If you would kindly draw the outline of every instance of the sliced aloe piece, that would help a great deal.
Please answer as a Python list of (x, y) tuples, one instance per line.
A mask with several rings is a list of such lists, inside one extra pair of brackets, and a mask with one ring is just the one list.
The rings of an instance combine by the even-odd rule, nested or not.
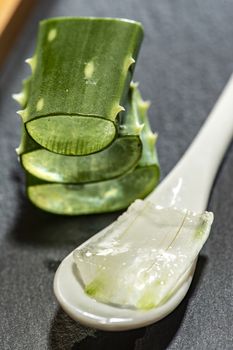
[(39, 149), (22, 154), (21, 159), (22, 164), (25, 170), (40, 179), (51, 182), (74, 183), (83, 183), (97, 181), (101, 181), (117, 177), (127, 172), (137, 165), (139, 159), (141, 154), (142, 146), (139, 137), (135, 136), (127, 136), (125, 137), (117, 138), (110, 146), (103, 151), (86, 156), (66, 156), (58, 154), (55, 154), (44, 149)]
[(130, 208), (101, 238), (93, 239), (82, 247), (77, 249), (74, 254), (74, 259), (85, 287), (86, 294), (102, 302), (126, 308), (131, 307), (146, 310), (159, 306), (171, 296), (180, 279), (194, 261), (208, 237), (214, 214), (206, 212), (198, 214), (188, 211), (181, 211), (171, 208), (158, 208), (149, 202), (136, 201)]
[(133, 69), (132, 65), (135, 61), (143, 34), (141, 24), (133, 21), (117, 19), (85, 18), (58, 18), (41, 21), (35, 55), (28, 61), (32, 68), (31, 85), (28, 103), (21, 113), (26, 129), (32, 138), (43, 147), (53, 152), (68, 155), (84, 155), (100, 151), (112, 143), (117, 133), (117, 116), (123, 109), (124, 100), (128, 91)]
[(18, 149), (18, 153), (20, 156), (21, 162), (26, 171), (32, 175), (42, 180), (53, 182), (72, 183), (81, 183), (106, 180), (119, 176), (133, 169), (137, 164), (142, 152), (142, 143), (139, 135), (144, 127), (138, 112), (137, 105), (139, 101), (138, 95), (135, 84), (132, 84), (129, 93), (127, 105), (127, 110), (124, 116), (119, 133), (120, 136), (107, 148), (97, 153), (84, 156), (68, 156), (56, 154), (44, 149), (32, 140), (23, 128), (21, 143)]
[[(27, 190), (28, 196), (33, 203), (42, 209), (59, 214), (66, 214), (70, 215), (107, 212), (123, 209), (127, 207), (137, 198), (143, 198), (150, 193), (157, 184), (159, 180), (159, 168), (154, 144), (157, 138), (153, 137), (147, 120), (147, 113), (148, 105), (143, 102), (134, 84), (131, 89), (132, 93), (132, 107), (129, 111), (129, 119), (133, 118), (131, 111), (137, 116), (136, 120), (141, 131), (140, 138), (142, 141), (142, 155), (136, 168), (131, 172), (114, 179), (92, 183), (67, 185), (63, 184), (49, 184), (29, 175), (27, 177)], [(131, 123), (130, 123), (123, 129), (125, 134), (129, 132)]]
[(51, 184), (39, 182), (37, 179), (28, 176), (27, 183), (27, 193), (30, 200), (37, 206), (42, 209), (56, 214), (77, 215), (95, 213), (110, 212), (126, 208), (137, 198), (143, 198), (150, 193), (157, 183), (159, 178), (157, 166), (152, 166), (150, 167), (144, 167), (136, 168), (133, 172), (114, 179), (93, 183), (79, 185)]

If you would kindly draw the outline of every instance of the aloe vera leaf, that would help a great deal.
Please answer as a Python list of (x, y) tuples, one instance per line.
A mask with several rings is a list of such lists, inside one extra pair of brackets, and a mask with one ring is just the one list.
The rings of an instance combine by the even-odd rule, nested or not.
[(53, 153), (43, 148), (32, 140), (23, 127), (22, 134), (21, 143), (18, 149), (22, 165), (26, 171), (42, 180), (53, 182), (74, 183), (81, 183), (106, 180), (119, 176), (133, 169), (137, 164), (142, 152), (142, 145), (139, 134), (144, 126), (141, 122), (136, 107), (136, 96), (133, 83), (128, 94), (127, 110), (122, 121), (119, 136), (109, 147), (97, 153), (84, 156), (67, 156)]
[[(20, 93), (14, 94), (12, 95), (13, 99), (17, 101), (21, 107), (22, 108), (26, 108), (28, 101), (30, 90), (31, 76), (23, 80), (22, 84), (23, 86), (22, 91)], [(22, 110), (20, 111), (16, 112), (21, 115), (22, 114)]]
[[(151, 129), (148, 117), (148, 110), (150, 106), (149, 102), (142, 99), (140, 92), (138, 88), (138, 83), (131, 83), (130, 90), (132, 94), (132, 104), (130, 110), (131, 114), (136, 116), (137, 124), (139, 125), (140, 133), (140, 138), (142, 142), (143, 146), (142, 156), (139, 161), (138, 166), (149, 166), (153, 164), (159, 165), (158, 161), (157, 152), (155, 146), (157, 139), (157, 134), (153, 133)], [(128, 125), (133, 126), (132, 121), (129, 125), (129, 122)]]
[(127, 97), (127, 100), (125, 104), (126, 109), (124, 112), (120, 113), (119, 124), (119, 135), (121, 136), (136, 135), (140, 135), (140, 139), (141, 138), (141, 134), (143, 129), (144, 129), (144, 123), (139, 112), (138, 108), (138, 104), (140, 100), (139, 95), (140, 97), (142, 96), (137, 94), (138, 88), (138, 83), (131, 82), (130, 85)]
[(157, 134), (152, 132), (149, 122), (147, 113), (150, 106), (149, 102), (143, 100), (140, 93), (138, 89), (135, 89), (134, 95), (135, 94), (134, 100), (136, 101), (137, 105), (137, 110), (139, 115), (139, 119), (140, 123), (144, 125), (144, 126), (140, 135), (140, 139), (141, 139), (143, 146), (143, 151), (138, 165), (141, 166), (145, 166), (153, 164), (159, 164), (158, 161), (157, 152), (155, 146), (157, 139)]
[(57, 214), (76, 215), (96, 213), (110, 212), (127, 208), (136, 198), (143, 198), (151, 192), (158, 182), (159, 177), (158, 168), (155, 164), (154, 166), (140, 167), (129, 173), (120, 177), (113, 179), (94, 183), (70, 185), (60, 184), (50, 184), (41, 182), (37, 179), (29, 175), (27, 177), (27, 194), (29, 199), (38, 207), (44, 210)]
[(133, 70), (132, 65), (135, 61), (143, 34), (141, 24), (137, 22), (117, 19), (81, 18), (59, 18), (41, 21), (35, 55), (28, 61), (32, 68), (31, 87), (27, 106), (21, 112), (27, 131), (36, 142), (45, 148), (53, 152), (69, 155), (83, 155), (96, 152), (108, 146), (115, 139), (117, 132), (117, 116), (123, 109), (122, 105), (128, 90)]

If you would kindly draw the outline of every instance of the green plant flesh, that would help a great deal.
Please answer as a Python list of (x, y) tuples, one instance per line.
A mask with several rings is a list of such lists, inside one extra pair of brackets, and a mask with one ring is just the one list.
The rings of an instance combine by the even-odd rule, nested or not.
[(128, 171), (137, 164), (140, 157), (142, 145), (139, 138), (132, 136), (125, 137), (116, 139), (113, 144), (103, 151), (98, 153), (80, 157), (74, 156), (73, 157), (55, 154), (43, 149), (39, 149), (22, 154), (21, 160), (24, 168), (30, 173), (43, 180), (52, 182), (71, 183), (82, 183), (105, 180), (119, 176)]
[[(144, 198), (157, 185), (159, 178), (159, 170), (157, 158), (154, 146), (156, 139), (154, 135), (149, 128), (147, 117), (147, 110), (148, 106), (143, 102), (135, 85), (132, 85), (130, 89), (130, 96), (131, 102), (128, 107), (128, 114), (129, 118), (125, 117), (125, 123), (122, 124), (123, 135), (115, 140), (111, 146), (101, 152), (87, 156), (73, 157), (54, 154), (45, 150), (30, 151), (29, 153), (22, 153), (21, 159), (22, 163), (27, 170), (27, 187), (28, 195), (32, 202), (42, 209), (55, 213), (72, 215), (79, 214), (96, 213), (119, 210), (127, 207), (137, 198)], [(127, 136), (127, 132), (132, 132), (132, 120), (136, 121), (137, 126), (144, 125), (140, 133), (140, 137), (136, 136)], [(35, 177), (33, 170), (29, 173), (35, 163), (23, 158), (34, 155), (39, 166), (35, 166), (35, 170), (43, 175)], [(53, 176), (53, 183), (42, 181), (47, 177)], [(50, 160), (49, 169), (53, 166), (53, 172), (47, 172), (46, 161), (49, 163)], [(43, 158), (36, 152), (44, 152), (45, 161), (42, 167)], [(69, 180), (70, 184), (61, 181), (61, 178)], [(56, 163), (57, 157), (61, 157), (60, 161)], [(45, 157), (49, 153), (50, 159)], [(95, 167), (90, 168), (94, 162)], [(88, 172), (88, 168), (94, 170)], [(138, 129), (133, 131), (138, 133)], [(128, 145), (128, 149), (124, 148)], [(82, 163), (83, 157), (85, 161)]]
[(159, 177), (159, 168), (155, 148), (156, 137), (151, 131), (147, 115), (148, 103), (142, 100), (136, 84), (130, 84), (132, 73), (131, 65), (136, 58), (142, 35), (142, 29), (139, 23), (131, 21), (112, 19), (78, 18), (50, 19), (41, 23), (36, 51), (30, 63), (32, 67), (32, 76), (23, 82), (23, 91), (15, 97), (23, 109), (20, 113), (23, 119), (22, 138), (17, 152), (27, 175), (27, 193), (30, 200), (41, 209), (60, 214), (82, 214), (112, 211), (125, 208), (136, 198), (144, 198), (157, 184)]
[(66, 214), (70, 215), (96, 213), (116, 211), (128, 207), (135, 198), (144, 198), (155, 186), (158, 180), (157, 167), (152, 165), (151, 167), (138, 167), (132, 172), (115, 179), (94, 183), (79, 185), (52, 184), (44, 183), (39, 183), (29, 176), (27, 185), (28, 191), (28, 195), (32, 202), (42, 209), (59, 214)]

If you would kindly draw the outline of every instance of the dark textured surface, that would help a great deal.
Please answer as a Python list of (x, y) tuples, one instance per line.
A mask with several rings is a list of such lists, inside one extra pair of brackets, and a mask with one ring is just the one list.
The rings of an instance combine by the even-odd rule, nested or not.
[(115, 334), (87, 329), (72, 321), (58, 306), (52, 291), (53, 276), (59, 261), (76, 246), (113, 220), (118, 214), (71, 218), (59, 217), (41, 212), (29, 204), (25, 197), (22, 172), (17, 162), (14, 149), (19, 143), (20, 123), (15, 113), (17, 106), (11, 99), (11, 93), (19, 91), (22, 79), (30, 73), (24, 61), (33, 51), (38, 20), (45, 17), (65, 15), (85, 15), (126, 17), (139, 20), (144, 24), (146, 34), (135, 73), (144, 96), (152, 101), (151, 116), (153, 126), (160, 134), (158, 148), (163, 174), (167, 174), (183, 153), (203, 122), (233, 70), (233, 0), (136, 0), (63, 0), (53, 1), (42, 1), (25, 27), (5, 65), (0, 72), (0, 105), (0, 250), (0, 349), (56, 350), (97, 349), (146, 350), (177, 349), (224, 350), (233, 348), (233, 253), (233, 219), (232, 215), (233, 193), (233, 147), (229, 150), (214, 186), (209, 207), (215, 214), (215, 221), (211, 235), (200, 256), (191, 289), (181, 305), (169, 316), (158, 323), (143, 329)]

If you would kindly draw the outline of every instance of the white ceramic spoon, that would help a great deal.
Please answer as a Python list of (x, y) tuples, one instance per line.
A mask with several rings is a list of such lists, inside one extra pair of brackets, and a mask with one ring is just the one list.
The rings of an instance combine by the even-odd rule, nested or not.
[[(233, 133), (233, 76), (232, 76), (213, 110), (195, 139), (182, 158), (172, 171), (158, 187), (155, 191), (150, 194), (146, 199), (164, 207), (186, 208), (196, 212), (200, 212), (204, 211), (207, 205), (210, 192), (216, 173), (225, 152), (232, 139)], [(114, 331), (131, 329), (141, 327), (155, 322), (163, 318), (175, 309), (185, 296), (188, 290), (193, 277), (196, 263), (195, 262), (179, 281), (173, 294), (163, 305), (148, 311), (134, 310), (114, 307), (97, 301), (87, 295), (84, 291), (75, 274), (75, 268), (72, 251), (61, 263), (56, 273), (54, 281), (54, 291), (59, 303), (66, 313), (73, 319), (91, 327), (104, 330), (114, 330)], [(111, 225), (95, 235), (101, 237)], [(91, 238), (84, 244), (93, 239)]]

